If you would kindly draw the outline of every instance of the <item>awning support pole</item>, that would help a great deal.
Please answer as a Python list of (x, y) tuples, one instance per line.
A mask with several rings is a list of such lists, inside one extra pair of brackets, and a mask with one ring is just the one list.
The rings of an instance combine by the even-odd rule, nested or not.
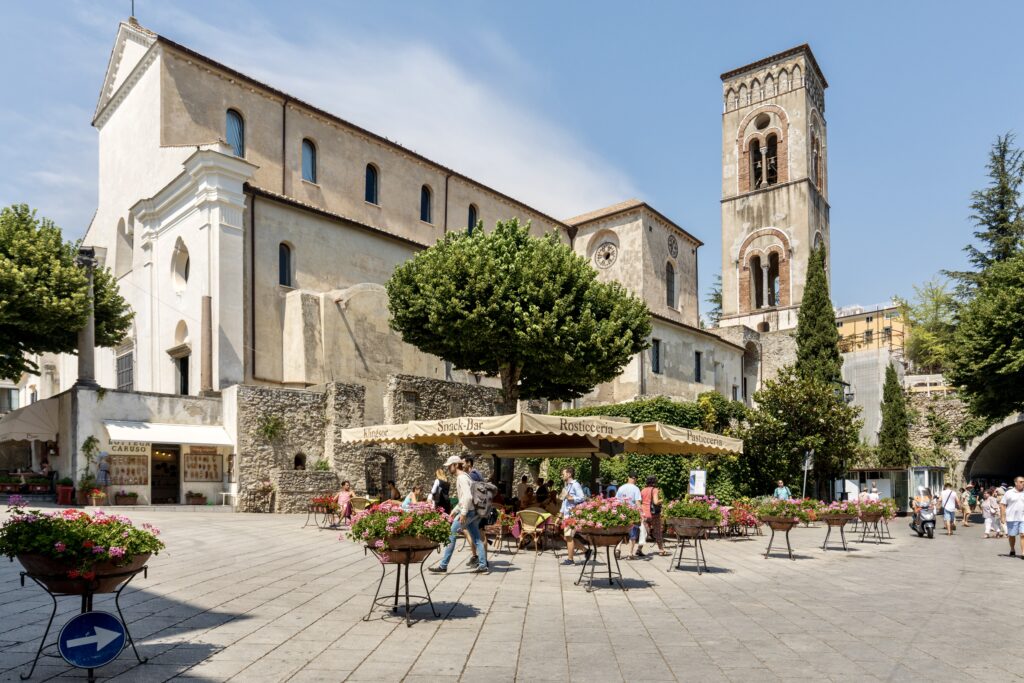
[(591, 473), (590, 482), (590, 487), (592, 495), (595, 495), (599, 493), (597, 483), (599, 472), (599, 457), (593, 453), (590, 456)]

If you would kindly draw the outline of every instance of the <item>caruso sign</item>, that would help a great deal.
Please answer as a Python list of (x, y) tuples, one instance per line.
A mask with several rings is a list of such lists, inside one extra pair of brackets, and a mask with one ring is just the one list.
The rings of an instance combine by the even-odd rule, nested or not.
[(110, 441), (108, 451), (110, 455), (148, 455), (150, 450), (150, 445), (148, 442), (126, 441)]

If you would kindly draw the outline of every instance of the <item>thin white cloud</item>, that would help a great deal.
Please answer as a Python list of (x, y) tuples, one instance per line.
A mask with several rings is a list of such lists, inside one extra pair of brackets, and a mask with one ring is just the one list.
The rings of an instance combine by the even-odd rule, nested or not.
[(151, 27), (159, 32), (162, 25), (175, 27), (167, 36), (215, 59), (403, 145), (557, 217), (573, 216), (638, 194), (633, 183), (569, 130), (537, 114), (529, 99), (517, 99), (513, 86), (534, 75), (507, 42), (488, 39), (493, 63), (504, 76), (499, 82), (480, 77), (431, 45), (395, 40), (387, 36), (358, 34), (342, 24), (303, 34), (301, 43), (281, 35), (273, 28), (256, 23), (227, 30), (164, 6)]

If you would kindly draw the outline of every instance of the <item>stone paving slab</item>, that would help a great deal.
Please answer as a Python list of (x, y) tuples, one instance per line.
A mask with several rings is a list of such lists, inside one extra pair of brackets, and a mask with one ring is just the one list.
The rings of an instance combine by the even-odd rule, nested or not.
[[(465, 552), (457, 554), (446, 576), (426, 575), (439, 619), (420, 607), (413, 627), (379, 609), (363, 622), (380, 577), (380, 565), (356, 544), (338, 541), (338, 533), (301, 527), (305, 516), (136, 510), (132, 517), (163, 527), (168, 550), (150, 561), (149, 579), (138, 577), (124, 593), (121, 606), (148, 664), (138, 665), (128, 652), (99, 672), (101, 679), (117, 681), (446, 681), (791, 680), (887, 680), (972, 674), (981, 654), (987, 671), (1001, 680), (1021, 679), (1018, 638), (986, 637), (984, 650), (968, 651), (964, 638), (989, 631), (993, 612), (1024, 611), (1024, 561), (1007, 558), (1005, 540), (983, 540), (980, 526), (959, 530), (953, 538), (917, 539), (900, 520), (892, 523), (893, 539), (881, 544), (852, 542), (850, 552), (820, 551), (825, 529), (797, 528), (791, 535), (797, 561), (780, 556), (763, 559), (767, 536), (713, 540), (704, 544), (711, 571), (698, 577), (691, 563), (670, 571), (670, 558), (657, 556), (620, 564), (628, 592), (598, 582), (592, 593), (574, 584), (580, 569), (560, 566), (564, 551), (493, 556), (490, 576), (475, 576), (463, 567)], [(0, 563), (0, 681), (15, 681), (33, 657), (49, 611), (49, 600), (37, 586), (19, 587), (19, 564)], [(84, 680), (84, 674), (55, 659), (43, 659), (32, 680)], [(57, 629), (79, 609), (75, 599), (64, 598), (54, 624)], [(96, 598), (96, 609), (114, 609), (109, 597)], [(414, 572), (411, 592), (422, 592), (422, 579)]]

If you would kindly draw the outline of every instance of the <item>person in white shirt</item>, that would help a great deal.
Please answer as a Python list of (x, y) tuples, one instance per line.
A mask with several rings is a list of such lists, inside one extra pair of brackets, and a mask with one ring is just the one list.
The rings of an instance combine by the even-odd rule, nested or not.
[(453, 555), (457, 538), (466, 530), (475, 549), (478, 564), (473, 573), (488, 574), (485, 546), (480, 533), (478, 514), (473, 504), (473, 481), (468, 471), (471, 466), (464, 463), (459, 455), (452, 455), (444, 462), (450, 473), (456, 477), (456, 485), (458, 497), (458, 505), (453, 512), (456, 516), (453, 522), (449, 542), (444, 551), (442, 559), (438, 565), (427, 569), (434, 573), (445, 573)]
[(516, 496), (520, 501), (524, 498), (526, 494), (526, 490), (529, 486), (528, 481), (528, 475), (523, 475), (520, 482), (517, 486), (516, 492)]
[(1005, 492), (1000, 503), (1001, 518), (1005, 525), (1010, 548), (1009, 557), (1016, 557), (1015, 547), (1016, 537), (1022, 535), (1022, 557), (1024, 557), (1024, 476), (1017, 476), (1014, 481), (1014, 488)]
[(880, 493), (875, 482), (871, 482), (871, 489), (868, 495), (868, 501), (880, 501)]
[(955, 516), (956, 512), (959, 508), (959, 502), (956, 491), (953, 490), (951, 483), (946, 483), (944, 490), (940, 498), (940, 506), (943, 512), (944, 519), (947, 536), (952, 535), (953, 525), (955, 522)]
[[(636, 475), (632, 473), (628, 475), (628, 482), (617, 489), (616, 498), (639, 507), (641, 500), (641, 492), (639, 488), (636, 484)], [(643, 556), (643, 547), (646, 541), (646, 529), (644, 525), (640, 524), (638, 529), (635, 525), (630, 532), (630, 547), (629, 554), (627, 559), (635, 559), (637, 556), (636, 548), (639, 538), (639, 543), (640, 547), (639, 556)]]

